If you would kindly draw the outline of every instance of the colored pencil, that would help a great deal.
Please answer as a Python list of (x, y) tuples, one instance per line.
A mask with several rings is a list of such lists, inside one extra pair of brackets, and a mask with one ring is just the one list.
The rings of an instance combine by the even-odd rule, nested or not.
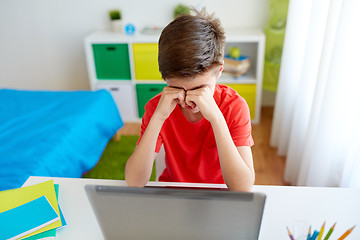
[(329, 229), (329, 230), (324, 239), (324, 240), (328, 240), (333, 231), (335, 227), (336, 223)]
[(315, 230), (314, 231), (314, 232), (311, 238), (311, 240), (316, 240), (317, 237), (319, 233), (319, 231)]
[(310, 224), (309, 231), (309, 232), (307, 236), (307, 240), (310, 240), (311, 238), (311, 226)]
[(355, 227), (354, 225), (353, 227), (347, 230), (338, 240), (342, 240), (346, 238), (352, 231)]
[(322, 226), (320, 230), (319, 234), (317, 238), (317, 240), (321, 240), (322, 236), (324, 232), (325, 226), (326, 221), (325, 221)]
[(288, 234), (291, 240), (294, 240), (294, 238), (288, 227), (287, 228)]

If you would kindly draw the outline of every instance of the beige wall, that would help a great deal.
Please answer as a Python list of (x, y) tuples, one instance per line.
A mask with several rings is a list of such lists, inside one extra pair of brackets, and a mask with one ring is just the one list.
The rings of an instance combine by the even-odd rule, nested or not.
[[(198, 1), (158, 0), (149, 1), (143, 0), (121, 0), (115, 1), (103, 0), (0, 0), (0, 88), (35, 89), (68, 90), (89, 89), (83, 42), (85, 36), (96, 30), (109, 28), (109, 22), (107, 14), (108, 10), (115, 7), (122, 9), (124, 22), (131, 22), (135, 24), (138, 30), (147, 25), (153, 25), (164, 26), (171, 20), (173, 7), (180, 2), (190, 5), (195, 5)], [(200, 5), (206, 5), (209, 12), (215, 11), (216, 15), (221, 19), (225, 29), (234, 28), (248, 28), (255, 27), (264, 28), (266, 23), (269, 0), (209, 0), (200, 1)]]

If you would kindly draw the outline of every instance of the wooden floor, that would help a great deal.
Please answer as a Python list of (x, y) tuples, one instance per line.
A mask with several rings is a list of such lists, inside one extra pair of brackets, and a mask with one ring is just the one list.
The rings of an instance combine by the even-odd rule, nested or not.
[(271, 130), (273, 114), (274, 107), (262, 107), (261, 120), (259, 124), (253, 125), (253, 129), (252, 133), (255, 144), (252, 148), (255, 170), (256, 176), (255, 185), (289, 185), (289, 183), (286, 183), (283, 179), (285, 167), (285, 157), (281, 157), (277, 155), (277, 149), (269, 146)]
[[(273, 113), (273, 107), (262, 107), (261, 120), (259, 124), (253, 125), (253, 129), (252, 133), (255, 144), (252, 148), (255, 169), (256, 177), (255, 184), (258, 185), (290, 185), (284, 181), (283, 178), (285, 166), (285, 157), (278, 157), (276, 149), (269, 146), (269, 144), (271, 129)], [(140, 135), (140, 123), (125, 123), (125, 126), (121, 130), (121, 134), (126, 135)]]

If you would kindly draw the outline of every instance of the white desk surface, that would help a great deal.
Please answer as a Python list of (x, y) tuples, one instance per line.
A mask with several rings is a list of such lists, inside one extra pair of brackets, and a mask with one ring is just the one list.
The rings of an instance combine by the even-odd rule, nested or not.
[[(300, 221), (312, 225), (312, 229), (320, 230), (324, 221), (326, 221), (325, 235), (328, 229), (336, 222), (336, 227), (330, 239), (338, 239), (346, 230), (355, 225), (357, 225), (353, 231), (346, 239), (360, 239), (360, 189), (340, 188), (289, 187), (287, 186), (270, 186), (256, 185), (253, 189), (254, 192), (264, 192), (267, 196), (259, 239), (262, 240), (286, 240), (290, 239), (287, 233), (286, 227)], [(30, 177), (23, 186), (27, 186), (53, 179), (55, 183), (60, 185), (59, 192), (59, 204), (62, 210), (68, 226), (58, 230), (56, 239), (92, 239), (96, 240), (103, 239), (101, 231), (84, 190), (85, 184), (91, 184), (121, 186), (126, 186), (125, 181), (113, 180), (62, 178), (36, 177)], [(223, 187), (226, 185), (208, 184), (170, 183), (157, 182), (149, 182), (148, 186), (185, 186), (208, 187)]]

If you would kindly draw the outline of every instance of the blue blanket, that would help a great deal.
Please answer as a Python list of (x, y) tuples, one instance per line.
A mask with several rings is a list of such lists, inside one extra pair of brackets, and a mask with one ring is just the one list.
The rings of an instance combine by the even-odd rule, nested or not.
[(81, 177), (83, 173), (88, 171), (94, 167), (100, 158), (108, 142), (118, 129), (122, 127), (123, 123), (110, 93), (104, 90), (96, 91), (71, 91), (67, 92), (43, 91), (24, 91), (0, 89), (0, 190), (15, 188), (19, 187), (31, 176), (70, 177)]

